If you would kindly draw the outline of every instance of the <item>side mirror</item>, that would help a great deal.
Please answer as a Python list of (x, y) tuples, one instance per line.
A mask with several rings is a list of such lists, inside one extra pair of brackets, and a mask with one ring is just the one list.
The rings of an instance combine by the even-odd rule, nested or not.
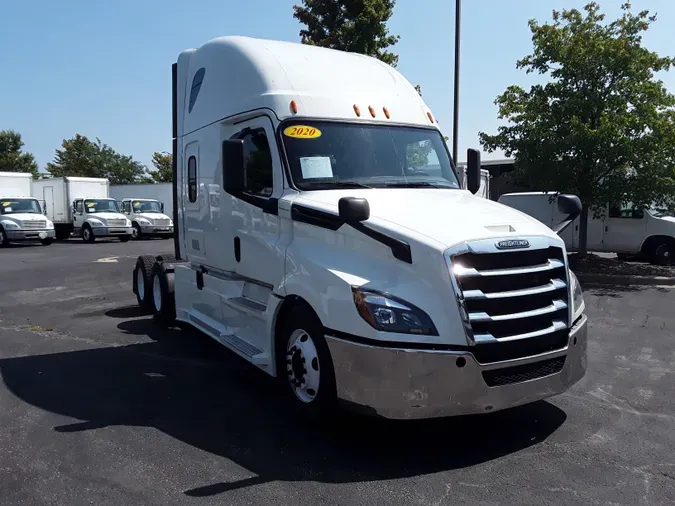
[(160, 209), (163, 214), (164, 211), (164, 203), (160, 203)]
[(359, 223), (368, 220), (370, 216), (370, 209), (368, 201), (364, 198), (348, 197), (343, 197), (338, 201), (339, 216), (344, 222), (350, 224)]
[(474, 194), (478, 192), (480, 188), (481, 170), (481, 162), (480, 151), (473, 149), (467, 149), (467, 166), (466, 170), (467, 190)]
[(240, 139), (223, 140), (222, 147), (222, 162), (223, 188), (227, 193), (234, 194), (242, 192), (245, 188), (244, 161), (243, 162), (244, 141)]
[(552, 230), (558, 234), (562, 232), (570, 225), (571, 225), (582, 212), (582, 204), (578, 196), (567, 194), (558, 195), (557, 202), (558, 208), (561, 213), (568, 215), (562, 222), (555, 226)]

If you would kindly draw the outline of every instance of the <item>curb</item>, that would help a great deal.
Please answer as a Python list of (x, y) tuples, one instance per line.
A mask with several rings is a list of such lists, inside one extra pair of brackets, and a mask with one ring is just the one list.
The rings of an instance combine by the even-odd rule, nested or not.
[(579, 273), (575, 272), (580, 283), (597, 284), (606, 284), (627, 286), (630, 285), (640, 285), (647, 286), (652, 285), (671, 286), (675, 286), (675, 277), (653, 276), (640, 276), (620, 275), (585, 273)]

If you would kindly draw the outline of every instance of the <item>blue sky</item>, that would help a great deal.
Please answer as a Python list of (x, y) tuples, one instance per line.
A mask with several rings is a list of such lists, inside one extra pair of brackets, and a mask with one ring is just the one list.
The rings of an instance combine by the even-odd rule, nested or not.
[[(196, 47), (214, 37), (232, 34), (297, 41), (300, 26), (292, 16), (293, 0), (194, 0), (190, 2), (171, 0), (118, 0), (103, 3), (86, 0), (4, 2), (0, 19), (0, 129), (12, 128), (22, 133), (27, 149), (35, 155), (41, 168), (52, 159), (63, 138), (80, 133), (100, 140), (150, 166), (152, 152), (171, 150), (170, 66), (182, 49)], [(467, 147), (478, 147), (477, 131), (493, 132), (499, 124), (494, 99), (507, 85), (532, 83), (532, 78), (515, 69), (515, 61), (532, 50), (527, 19), (550, 20), (551, 10), (583, 6), (588, 0), (463, 0), (460, 118), (460, 161)], [(398, 69), (414, 84), (421, 84), (423, 95), (447, 135), (451, 135), (452, 107), (454, 4), (453, 0), (398, 0), (388, 27), (402, 39), (393, 49), (400, 54)], [(648, 9), (660, 18), (644, 38), (646, 46), (663, 54), (675, 55), (672, 31), (675, 24), (675, 0), (633, 0), (634, 9)], [(601, 5), (610, 17), (617, 15), (622, 0), (600, 0)], [(668, 88), (675, 93), (675, 70), (663, 76)], [(499, 152), (483, 158), (501, 157)]]

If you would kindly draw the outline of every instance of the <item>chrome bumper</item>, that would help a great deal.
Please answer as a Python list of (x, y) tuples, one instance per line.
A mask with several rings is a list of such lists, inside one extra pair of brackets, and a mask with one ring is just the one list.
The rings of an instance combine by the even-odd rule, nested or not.
[(141, 226), (141, 233), (148, 235), (170, 235), (174, 233), (174, 226), (162, 226), (148, 225), (146, 226)]
[[(562, 393), (584, 376), (587, 365), (587, 318), (584, 314), (571, 330), (567, 348), (536, 356), (490, 364), (479, 364), (469, 351), (441, 351), (385, 348), (355, 343), (326, 334), (335, 370), (338, 397), (349, 404), (359, 406), (386, 418), (405, 419), (426, 418), (486, 413), (526, 404)], [(564, 357), (564, 364), (559, 372), (531, 379), (524, 374), (525, 381), (489, 387), (482, 373), (500, 369), (500, 375), (519, 374), (517, 367)]]
[(55, 229), (50, 229), (48, 230), (7, 230), (5, 231), (7, 238), (11, 241), (36, 241), (45, 239), (50, 238), (55, 238)]
[(129, 235), (130, 237), (133, 231), (132, 227), (92, 227), (92, 231), (96, 237)]

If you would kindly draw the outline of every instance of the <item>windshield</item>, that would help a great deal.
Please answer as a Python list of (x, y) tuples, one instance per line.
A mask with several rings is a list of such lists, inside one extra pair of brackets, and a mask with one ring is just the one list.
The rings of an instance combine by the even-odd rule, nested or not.
[(0, 200), (0, 214), (32, 213), (33, 214), (42, 214), (40, 206), (36, 199), (19, 199), (9, 198)]
[(112, 199), (90, 199), (83, 201), (85, 202), (84, 206), (87, 213), (109, 212), (113, 212), (118, 213), (119, 209), (116, 201)]
[(161, 213), (161, 206), (158, 201), (148, 200), (137, 200), (132, 203), (134, 213)]
[(438, 130), (421, 128), (318, 121), (305, 120), (301, 123), (297, 121), (283, 123), (282, 137), (293, 180), (299, 190), (309, 190), (363, 187), (373, 188), (400, 187), (460, 188), (452, 167), (450, 158), (442, 136)]

